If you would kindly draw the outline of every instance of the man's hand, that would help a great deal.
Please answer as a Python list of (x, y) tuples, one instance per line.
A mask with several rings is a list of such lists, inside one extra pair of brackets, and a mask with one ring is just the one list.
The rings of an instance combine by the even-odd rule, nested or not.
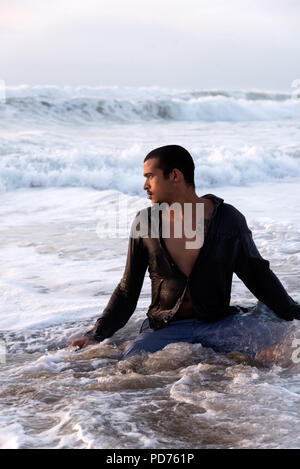
[(98, 343), (92, 339), (86, 336), (82, 336), (73, 340), (69, 345), (70, 346), (78, 347), (78, 349), (81, 349), (91, 344), (93, 344)]

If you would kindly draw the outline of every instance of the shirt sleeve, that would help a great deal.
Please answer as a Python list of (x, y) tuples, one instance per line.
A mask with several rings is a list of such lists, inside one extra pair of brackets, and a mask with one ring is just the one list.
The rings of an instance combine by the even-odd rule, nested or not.
[[(136, 306), (144, 280), (145, 274), (148, 264), (148, 253), (141, 237), (133, 237), (131, 232), (129, 242), (125, 271), (121, 280), (115, 289), (108, 303), (101, 316), (97, 321), (93, 329), (87, 332), (85, 335), (99, 342), (110, 337), (118, 330), (126, 324), (135, 310)], [(133, 225), (137, 222), (135, 218)]]
[(287, 320), (300, 319), (300, 306), (290, 297), (280, 281), (270, 268), (270, 263), (261, 256), (252, 238), (252, 232), (248, 227), (245, 217), (242, 215), (242, 227), (238, 239), (238, 246), (234, 271), (256, 298), (265, 304), (280, 317)]

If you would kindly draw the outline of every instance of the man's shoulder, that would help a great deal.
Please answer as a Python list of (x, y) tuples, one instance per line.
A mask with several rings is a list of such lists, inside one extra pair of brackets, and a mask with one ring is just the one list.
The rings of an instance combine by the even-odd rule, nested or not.
[(151, 212), (151, 206), (141, 209), (139, 209), (135, 216), (135, 218), (141, 215), (144, 216), (142, 215), (146, 215), (148, 216)]
[[(150, 229), (154, 230), (155, 223), (153, 223), (154, 217), (151, 221), (151, 207), (147, 207), (142, 209), (141, 209), (136, 213), (131, 225), (130, 237), (141, 241), (145, 238), (149, 238)], [(158, 228), (158, 222), (157, 224), (157, 230)]]
[(136, 224), (141, 222), (146, 222), (148, 223), (151, 218), (151, 207), (148, 207), (141, 209), (136, 213), (134, 218), (133, 219), (133, 224)]
[(222, 206), (222, 223), (223, 227), (230, 230), (231, 231), (236, 231), (238, 232), (244, 228), (246, 223), (246, 219), (242, 212), (237, 209), (236, 207), (231, 204), (227, 203), (223, 203)]

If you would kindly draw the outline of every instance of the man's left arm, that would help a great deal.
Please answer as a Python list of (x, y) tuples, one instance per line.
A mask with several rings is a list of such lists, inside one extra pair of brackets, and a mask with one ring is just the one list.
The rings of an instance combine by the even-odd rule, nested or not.
[(242, 225), (238, 240), (238, 249), (236, 255), (234, 271), (247, 287), (256, 297), (260, 301), (265, 304), (280, 317), (286, 320), (300, 319), (300, 306), (290, 297), (280, 281), (270, 268), (270, 263), (261, 256), (253, 240), (251, 231), (248, 227), (245, 217), (242, 214)]

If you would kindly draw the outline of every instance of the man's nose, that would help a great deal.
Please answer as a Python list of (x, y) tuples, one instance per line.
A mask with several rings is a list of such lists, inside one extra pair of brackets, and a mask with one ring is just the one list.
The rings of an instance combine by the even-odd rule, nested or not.
[(146, 180), (144, 184), (143, 189), (146, 190), (149, 188), (149, 184), (147, 180)]

